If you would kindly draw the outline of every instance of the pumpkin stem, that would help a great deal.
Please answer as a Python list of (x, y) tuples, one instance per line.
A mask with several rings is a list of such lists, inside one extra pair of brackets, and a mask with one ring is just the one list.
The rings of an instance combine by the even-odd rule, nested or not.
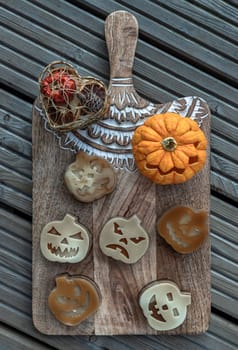
[(164, 139), (161, 141), (162, 147), (163, 145), (164, 150), (171, 152), (175, 150), (177, 146), (177, 144), (176, 140), (172, 137), (168, 137)]

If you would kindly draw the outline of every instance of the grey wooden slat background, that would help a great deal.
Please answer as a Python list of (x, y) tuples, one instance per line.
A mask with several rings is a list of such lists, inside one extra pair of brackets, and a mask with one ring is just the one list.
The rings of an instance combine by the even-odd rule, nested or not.
[[(0, 260), (2, 283), (0, 293), (2, 301), (0, 315), (2, 324), (0, 336), (3, 349), (85, 349), (177, 349), (235, 349), (237, 345), (237, 327), (234, 322), (238, 315), (237, 293), (238, 189), (238, 119), (237, 115), (238, 99), (237, 89), (238, 77), (238, 2), (230, 0), (169, 0), (137, 0), (133, 1), (95, 0), (18, 0), (0, 0), (2, 7), (0, 14), (1, 22), (1, 82), (5, 88), (1, 91), (0, 122), (0, 199), (3, 207), (0, 211), (0, 247), (1, 251)], [(134, 66), (135, 85), (139, 93), (156, 102), (165, 102), (181, 96), (196, 95), (203, 97), (208, 103), (212, 111), (211, 160), (211, 185), (212, 191), (211, 206), (212, 270), (212, 310), (211, 325), (207, 334), (194, 337), (171, 337), (167, 336), (153, 337), (47, 337), (36, 331), (32, 325), (31, 316), (31, 144), (31, 114), (32, 102), (38, 92), (37, 79), (43, 67), (54, 59), (64, 59), (74, 64), (82, 75), (94, 75), (107, 82), (109, 75), (107, 53), (104, 37), (104, 21), (107, 14), (120, 9), (131, 11), (138, 19), (140, 31)]]

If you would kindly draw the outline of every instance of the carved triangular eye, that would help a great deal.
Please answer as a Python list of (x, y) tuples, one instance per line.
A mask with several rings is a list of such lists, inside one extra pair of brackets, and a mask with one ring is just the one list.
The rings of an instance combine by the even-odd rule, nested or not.
[(76, 233), (70, 236), (70, 237), (76, 239), (81, 240), (85, 239), (82, 237), (82, 233), (81, 232), (77, 232), (79, 233)]
[(114, 223), (114, 233), (116, 233), (122, 235), (123, 235), (123, 233), (119, 228), (120, 226), (116, 223)]
[(146, 239), (143, 237), (136, 237), (134, 238), (130, 238), (130, 239), (133, 243), (137, 244), (142, 241)]
[(52, 226), (52, 228), (47, 232), (54, 235), (61, 236), (61, 234), (56, 230), (54, 226)]

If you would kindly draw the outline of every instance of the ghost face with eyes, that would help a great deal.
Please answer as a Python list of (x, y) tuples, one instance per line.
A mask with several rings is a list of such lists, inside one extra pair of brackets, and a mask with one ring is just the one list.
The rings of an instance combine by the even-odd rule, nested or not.
[(100, 235), (99, 244), (101, 249), (104, 254), (113, 258), (121, 261), (125, 263), (130, 264), (137, 262), (145, 253), (148, 247), (149, 243), (149, 238), (147, 233), (144, 229), (140, 224), (140, 221), (136, 215), (128, 219), (117, 217), (110, 220), (106, 223)]
[(40, 243), (41, 251), (45, 258), (51, 261), (74, 263), (82, 261), (86, 256), (89, 250), (90, 246), (90, 237), (89, 233), (84, 226), (75, 222), (76, 218), (68, 214), (67, 214), (62, 221), (53, 221), (48, 223), (43, 229), (41, 233), (41, 238)]

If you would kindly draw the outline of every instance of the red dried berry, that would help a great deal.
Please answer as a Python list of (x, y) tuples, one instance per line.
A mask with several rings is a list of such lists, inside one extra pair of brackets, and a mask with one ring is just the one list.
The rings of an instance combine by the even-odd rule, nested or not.
[(41, 91), (46, 97), (51, 98), (57, 104), (68, 103), (72, 98), (75, 92), (76, 88), (76, 84), (75, 81), (67, 74), (59, 71), (53, 73), (42, 80), (41, 85)]

